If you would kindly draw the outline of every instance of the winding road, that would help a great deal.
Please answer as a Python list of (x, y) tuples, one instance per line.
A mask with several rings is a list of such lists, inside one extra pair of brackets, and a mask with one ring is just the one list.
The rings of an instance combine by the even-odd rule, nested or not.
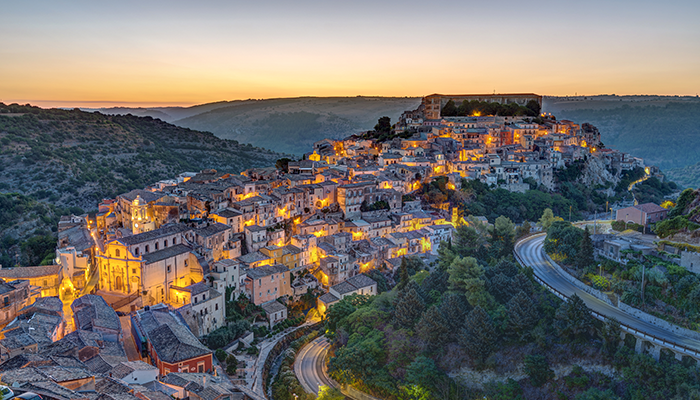
[(543, 249), (545, 237), (544, 233), (526, 238), (516, 243), (515, 250), (521, 264), (532, 267), (537, 277), (559, 292), (567, 297), (576, 294), (583, 300), (591, 310), (607, 317), (614, 317), (621, 323), (636, 330), (666, 341), (675, 343), (696, 351), (700, 351), (700, 341), (687, 337), (676, 332), (672, 332), (640, 319), (617, 308), (583, 291), (572, 283), (553, 265), (551, 260), (546, 256)]
[(327, 367), (325, 363), (325, 359), (329, 349), (330, 344), (326, 338), (322, 336), (301, 348), (294, 365), (294, 372), (299, 379), (302, 386), (308, 393), (318, 394), (320, 386), (339, 387), (338, 383), (330, 379), (327, 374)]

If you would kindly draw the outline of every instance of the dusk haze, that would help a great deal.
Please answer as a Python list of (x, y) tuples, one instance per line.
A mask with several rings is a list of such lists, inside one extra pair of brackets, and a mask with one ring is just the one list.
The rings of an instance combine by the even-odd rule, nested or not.
[(27, 1), (0, 4), (0, 400), (700, 400), (700, 1), (595, 0), (389, 1)]

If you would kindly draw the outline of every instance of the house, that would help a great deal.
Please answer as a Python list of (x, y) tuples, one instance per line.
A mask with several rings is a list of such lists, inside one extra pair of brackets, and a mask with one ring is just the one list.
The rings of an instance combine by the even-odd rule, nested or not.
[(145, 343), (138, 340), (137, 344), (146, 345), (149, 354), (153, 363), (158, 369), (160, 375), (166, 375), (172, 372), (210, 372), (213, 364), (212, 351), (203, 345), (183, 323), (165, 308), (160, 310), (144, 310), (136, 313), (132, 321), (138, 331), (136, 336), (145, 338)]
[(226, 293), (226, 288), (233, 288), (233, 297), (237, 298), (240, 291), (241, 263), (238, 260), (224, 259), (211, 264), (209, 275), (213, 280), (213, 288), (222, 293)]
[(329, 307), (346, 297), (355, 294), (372, 296), (378, 294), (376, 281), (375, 281), (364, 274), (358, 274), (348, 279), (344, 282), (338, 284), (331, 287), (329, 292), (319, 297), (317, 301), (317, 308), (320, 314), (324, 315)]
[(128, 384), (137, 383), (145, 383), (157, 380), (159, 369), (152, 365), (139, 360), (135, 361), (130, 361), (122, 362), (117, 365), (108, 372), (108, 376), (122, 380)]
[(646, 226), (660, 221), (666, 218), (668, 210), (653, 203), (644, 203), (646, 204), (636, 205), (629, 207), (618, 209), (616, 213), (616, 221), (630, 222)]
[(287, 319), (288, 314), (287, 307), (280, 303), (276, 301), (270, 301), (272, 302), (265, 303), (261, 305), (267, 316), (270, 328), (279, 323)]
[(76, 329), (102, 333), (104, 340), (116, 342), (120, 342), (122, 338), (121, 333), (121, 324), (118, 316), (113, 308), (107, 304), (105, 300), (100, 296), (88, 294), (80, 297), (71, 304)]
[(194, 334), (199, 337), (206, 335), (215, 330), (225, 325), (225, 303), (224, 295), (218, 291), (202, 282), (200, 282), (184, 288), (177, 288), (178, 293), (176, 296), (182, 299), (185, 305), (178, 310)]
[(291, 285), (291, 276), (288, 268), (280, 264), (268, 265), (253, 268), (248, 270), (245, 282), (246, 288), (251, 300), (254, 304), (259, 305), (276, 299), (283, 296), (288, 296), (292, 294)]
[(13, 320), (18, 315), (20, 310), (32, 302), (33, 302), (32, 293), (30, 290), (30, 282), (27, 280), (14, 280), (6, 282), (0, 280), (0, 325), (6, 324)]
[(60, 285), (63, 280), (63, 270), (61, 265), (50, 265), (48, 266), (36, 266), (26, 267), (0, 268), (0, 278), (7, 281), (22, 280), (28, 280), (30, 285), (41, 288), (41, 297), (55, 296), (59, 296), (59, 289)]

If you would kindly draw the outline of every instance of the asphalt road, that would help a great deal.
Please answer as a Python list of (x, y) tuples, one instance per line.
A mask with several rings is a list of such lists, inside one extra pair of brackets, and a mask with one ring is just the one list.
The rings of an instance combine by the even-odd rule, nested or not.
[(515, 250), (525, 265), (532, 267), (536, 275), (541, 279), (564, 295), (569, 297), (575, 293), (585, 302), (590, 309), (608, 317), (615, 317), (619, 322), (637, 330), (664, 340), (676, 343), (700, 352), (700, 341), (687, 337), (676, 332), (672, 332), (642, 320), (600, 300), (578, 288), (564, 277), (551, 263), (545, 256), (543, 250), (545, 235), (541, 234), (524, 239), (516, 244)]
[(318, 394), (320, 386), (338, 387), (337, 383), (328, 377), (325, 362), (325, 357), (329, 349), (330, 344), (324, 336), (318, 338), (301, 348), (294, 365), (294, 371), (304, 389), (309, 393)]

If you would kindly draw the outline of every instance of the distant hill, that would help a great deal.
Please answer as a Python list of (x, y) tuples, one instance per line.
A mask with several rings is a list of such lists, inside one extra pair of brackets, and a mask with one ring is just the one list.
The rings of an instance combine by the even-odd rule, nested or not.
[(381, 116), (389, 116), (394, 123), (403, 111), (416, 108), (420, 103), (420, 98), (362, 97), (310, 97), (252, 100), (211, 103), (186, 108), (178, 107), (138, 108), (121, 108), (99, 109), (100, 112), (111, 114), (130, 114), (159, 118), (179, 126), (212, 132), (220, 138), (231, 139), (271, 149), (279, 152), (299, 154), (310, 151), (313, 142), (326, 138), (339, 138), (373, 128)]
[(221, 171), (237, 173), (248, 168), (272, 166), (282, 154), (228, 140), (221, 139), (212, 134), (179, 127), (153, 118), (121, 115), (106, 115), (75, 110), (45, 109), (29, 106), (7, 105), (0, 103), (0, 141), (2, 148), (0, 155), (0, 192), (29, 195), (38, 200), (44, 200), (61, 207), (80, 207), (84, 209), (94, 209), (100, 200), (174, 176), (182, 172), (213, 168)]
[(700, 125), (698, 121), (700, 114), (700, 97), (658, 96), (607, 96), (549, 97), (544, 99), (543, 111), (552, 113), (560, 119), (568, 119), (578, 122), (589, 122), (599, 128), (603, 141), (607, 147), (618, 149), (643, 158), (650, 164), (658, 165), (668, 176), (681, 185), (695, 187), (700, 186), (700, 177), (698, 164), (700, 160)]

